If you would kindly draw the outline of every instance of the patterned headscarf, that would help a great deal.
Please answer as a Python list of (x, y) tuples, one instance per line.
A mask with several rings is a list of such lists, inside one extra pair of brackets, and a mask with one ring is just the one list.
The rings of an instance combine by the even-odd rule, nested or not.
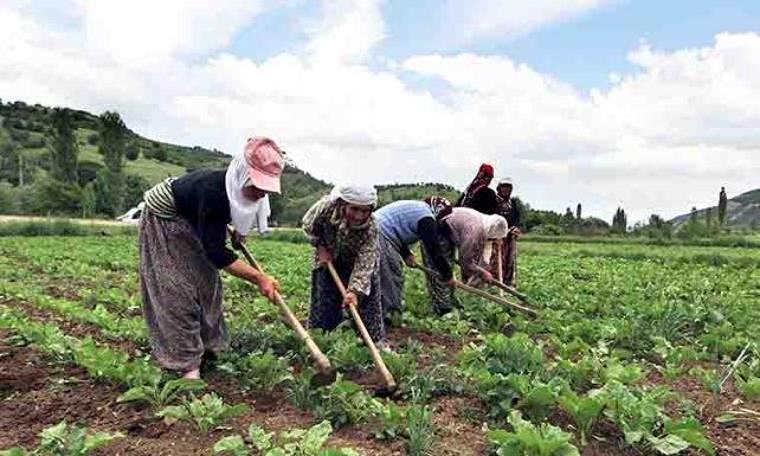
[(441, 220), (451, 214), (453, 207), (450, 201), (444, 197), (438, 196), (430, 196), (424, 200), (430, 207), (433, 213), (437, 220)]
[(484, 163), (480, 167), (476, 176), (470, 184), (458, 202), (458, 206), (463, 206), (468, 207), (474, 195), (483, 188), (489, 186), (494, 176), (494, 170), (493, 166)]

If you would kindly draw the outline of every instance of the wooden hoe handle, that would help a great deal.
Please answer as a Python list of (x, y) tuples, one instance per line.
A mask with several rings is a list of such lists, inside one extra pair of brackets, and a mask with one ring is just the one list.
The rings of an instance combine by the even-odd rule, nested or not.
[[(274, 303), (279, 307), (287, 324), (294, 330), (299, 338), (303, 341), (316, 364), (319, 371), (323, 373), (334, 371), (328, 359), (319, 348), (285, 302), (280, 293), (276, 291)], [(248, 262), (252, 267), (262, 272), (264, 271), (259, 264), (248, 250), (247, 246), (241, 243), (239, 248)]]
[[(471, 286), (467, 285), (456, 279), (454, 279), (454, 283), (455, 287), (481, 297), (502, 305), (508, 306), (526, 313), (534, 317), (538, 316), (538, 312), (530, 308), (509, 301), (501, 297), (495, 296), (487, 292)], [(439, 274), (435, 271), (419, 264), (415, 267), (439, 279)]]
[[(368, 332), (355, 306), (349, 305), (349, 311), (352, 316), (365, 344), (368, 348), (370, 352), (375, 365), (383, 378), (385, 384), (388, 389), (396, 389), (396, 384), (395, 379), (387, 368), (374, 342)], [(344, 299), (347, 295), (347, 291), (332, 262), (328, 262), (327, 267), (336, 285)]]

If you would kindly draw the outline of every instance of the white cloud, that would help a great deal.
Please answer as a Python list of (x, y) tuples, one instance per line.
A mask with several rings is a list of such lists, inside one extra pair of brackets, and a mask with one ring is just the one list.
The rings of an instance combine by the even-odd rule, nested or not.
[(322, 0), (323, 15), (320, 19), (311, 23), (307, 23), (307, 31), (311, 38), (307, 48), (314, 58), (322, 64), (354, 62), (362, 61), (369, 57), (371, 50), (385, 37), (384, 23), (380, 9), (384, 0)]
[(445, 22), (452, 25), (446, 29), (457, 39), (462, 42), (468, 42), (483, 38), (512, 37), (525, 34), (541, 27), (574, 19), (601, 7), (610, 4), (614, 0), (448, 0), (445, 15)]
[(102, 58), (111, 58), (122, 65), (132, 66), (155, 65), (178, 56), (202, 54), (226, 47), (237, 31), (263, 10), (263, 2), (256, 0), (137, 0), (123, 1), (75, 0), (82, 12), (86, 44), (91, 50), (99, 53)]
[[(130, 126), (149, 137), (237, 152), (246, 137), (257, 133), (272, 136), (307, 170), (332, 182), (360, 175), (375, 183), (420, 180), (465, 185), (481, 161), (494, 162), (498, 172), (516, 178), (519, 192), (535, 206), (561, 210), (582, 201), (586, 213), (610, 218), (616, 206), (622, 204), (636, 221), (656, 212), (671, 216), (714, 201), (715, 190), (725, 184), (731, 192), (757, 187), (760, 159), (760, 34), (720, 34), (711, 47), (664, 52), (644, 43), (628, 55), (638, 71), (614, 76), (611, 89), (584, 94), (570, 85), (503, 56), (485, 56), (472, 54), (415, 56), (381, 70), (373, 50), (384, 35), (380, 1), (326, 3), (320, 19), (311, 23), (310, 40), (299, 53), (285, 53), (258, 62), (223, 51), (235, 32), (255, 19), (256, 7), (241, 13), (246, 19), (231, 21), (230, 29), (214, 31), (213, 22), (192, 8), (166, 33), (146, 24), (146, 38), (131, 46), (120, 43), (123, 37), (101, 42), (99, 51), (80, 43), (95, 36), (84, 33), (87, 23), (105, 18), (122, 34), (142, 28), (141, 16), (94, 13), (84, 6), (79, 29), (53, 31), (26, 7), (0, 5), (0, 98), (73, 106), (91, 110), (119, 109)], [(408, 75), (442, 82), (445, 87), (434, 94), (404, 82)], [(243, 7), (239, 2), (225, 2), (229, 15)], [(151, 49), (150, 41), (167, 39), (165, 44)], [(143, 59), (140, 49), (152, 55)]]

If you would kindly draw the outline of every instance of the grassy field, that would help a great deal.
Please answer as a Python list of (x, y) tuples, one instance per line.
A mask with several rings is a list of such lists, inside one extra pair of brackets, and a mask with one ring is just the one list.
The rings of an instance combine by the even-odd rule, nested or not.
[[(100, 434), (104, 447), (98, 454), (214, 454), (214, 446), (224, 454), (260, 454), (259, 447), (277, 454), (456, 455), (615, 455), (684, 454), (760, 455), (760, 359), (757, 335), (760, 330), (760, 249), (532, 242), (521, 243), (519, 286), (541, 315), (533, 320), (497, 304), (459, 293), (460, 308), (443, 318), (433, 316), (420, 272), (407, 271), (404, 325), (388, 329), (395, 355), (384, 356), (401, 389), (392, 399), (372, 397), (379, 380), (368, 355), (348, 325), (330, 334), (313, 334), (342, 377), (334, 386), (316, 389), (308, 385), (312, 372), (305, 350), (279, 317), (277, 308), (257, 295), (248, 283), (224, 276), (226, 313), (233, 347), (205, 373), (205, 388), (175, 383), (151, 361), (140, 305), (135, 236), (63, 237), (0, 237), (0, 449), (21, 446), (31, 450), (38, 444), (40, 431), (82, 440), (82, 434), (52, 427), (64, 420)], [(302, 320), (308, 315), (312, 249), (309, 245), (255, 239), (248, 244), (269, 273), (280, 279), (286, 300)]]

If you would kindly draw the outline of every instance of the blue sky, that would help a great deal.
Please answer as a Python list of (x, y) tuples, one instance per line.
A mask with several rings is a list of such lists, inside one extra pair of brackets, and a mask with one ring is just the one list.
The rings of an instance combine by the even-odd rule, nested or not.
[(713, 204), (719, 189), (725, 185), (731, 196), (759, 186), (760, 159), (760, 1), (546, 0), (181, 0), (110, 2), (97, 0), (0, 0), (0, 98), (79, 108), (95, 112), (118, 110), (131, 128), (150, 138), (237, 153), (248, 137), (261, 134), (277, 140), (305, 170), (332, 183), (360, 180), (375, 184), (434, 180), (464, 188), (481, 162), (494, 163), (498, 175), (508, 175), (517, 181), (517, 192), (535, 207), (561, 211), (582, 201), (585, 213), (609, 220), (617, 207), (624, 206), (632, 223), (655, 213), (668, 217)]
[[(381, 7), (386, 23), (386, 37), (377, 49), (377, 54), (399, 61), (414, 55), (435, 53), (452, 54), (463, 52), (505, 56), (571, 84), (581, 90), (609, 87), (609, 74), (635, 71), (636, 67), (627, 60), (627, 53), (644, 41), (663, 51), (709, 46), (718, 32), (757, 32), (760, 19), (760, 1), (748, 0), (616, 0), (576, 19), (542, 26), (532, 32), (516, 36), (490, 37), (458, 43), (448, 35), (453, 23), (444, 16), (443, 0), (387, 0)], [(304, 21), (319, 16), (320, 8), (319, 2), (299, 1), (287, 7), (274, 9), (257, 18), (256, 22), (237, 34), (229, 50), (238, 55), (262, 60), (283, 52), (296, 52), (308, 39), (303, 29)]]

